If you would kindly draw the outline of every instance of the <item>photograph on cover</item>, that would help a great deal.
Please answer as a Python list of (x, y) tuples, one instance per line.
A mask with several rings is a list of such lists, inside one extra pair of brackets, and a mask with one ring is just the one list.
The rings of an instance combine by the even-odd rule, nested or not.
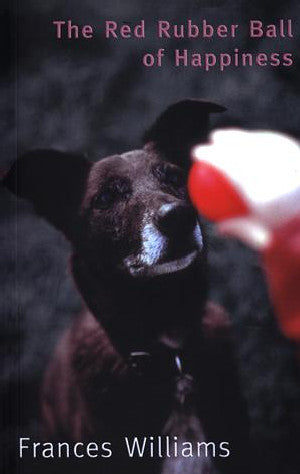
[(16, 1), (1, 9), (2, 82), (1, 225), (2, 312), (1, 421), (1, 473), (116, 474), (296, 474), (300, 468), (300, 298), (300, 131), (299, 6), (295, 0), (275, 4), (268, 0), (205, 0), (167, 3), (130, 0)]

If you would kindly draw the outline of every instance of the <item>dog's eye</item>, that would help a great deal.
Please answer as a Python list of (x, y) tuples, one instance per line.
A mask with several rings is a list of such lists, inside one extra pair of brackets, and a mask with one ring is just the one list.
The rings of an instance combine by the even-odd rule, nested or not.
[(164, 184), (170, 185), (176, 187), (180, 187), (185, 185), (185, 177), (183, 171), (178, 168), (168, 165), (170, 164), (164, 163), (160, 163), (154, 167), (153, 170), (154, 175)]
[(105, 186), (94, 198), (92, 202), (92, 206), (96, 209), (105, 210), (112, 206), (118, 200), (127, 198), (130, 195), (131, 189), (130, 183), (126, 180), (121, 178), (115, 178), (107, 182)]
[(113, 203), (115, 199), (114, 193), (109, 189), (103, 191), (94, 197), (92, 204), (94, 208), (99, 209), (108, 209)]
[(182, 171), (172, 169), (168, 169), (166, 173), (165, 179), (166, 181), (167, 182), (177, 187), (182, 186), (184, 183), (184, 178), (183, 173), (180, 172)]

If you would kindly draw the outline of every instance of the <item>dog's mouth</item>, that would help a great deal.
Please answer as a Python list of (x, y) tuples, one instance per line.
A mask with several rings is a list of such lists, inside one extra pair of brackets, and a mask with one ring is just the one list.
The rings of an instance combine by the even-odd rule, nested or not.
[(124, 262), (125, 267), (131, 276), (136, 277), (152, 277), (169, 274), (185, 270), (194, 262), (199, 254), (199, 251), (195, 249), (184, 255), (175, 259), (166, 260), (162, 262), (150, 265), (146, 265), (137, 261), (129, 257)]

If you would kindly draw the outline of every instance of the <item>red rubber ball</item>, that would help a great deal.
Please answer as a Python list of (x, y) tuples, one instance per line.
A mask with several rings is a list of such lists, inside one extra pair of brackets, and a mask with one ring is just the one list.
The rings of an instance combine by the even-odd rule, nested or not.
[(192, 166), (189, 174), (188, 183), (188, 190), (192, 202), (200, 214), (212, 221), (221, 221), (230, 218), (249, 214), (249, 208), (246, 203), (226, 176), (216, 168), (208, 163), (200, 161), (196, 161)]

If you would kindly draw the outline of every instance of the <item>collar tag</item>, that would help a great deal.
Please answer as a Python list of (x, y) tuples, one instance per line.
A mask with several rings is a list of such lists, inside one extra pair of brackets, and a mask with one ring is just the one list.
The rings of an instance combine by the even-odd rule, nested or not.
[(175, 357), (175, 363), (178, 370), (179, 374), (182, 374), (183, 372), (182, 366), (182, 362), (180, 356), (177, 354)]

